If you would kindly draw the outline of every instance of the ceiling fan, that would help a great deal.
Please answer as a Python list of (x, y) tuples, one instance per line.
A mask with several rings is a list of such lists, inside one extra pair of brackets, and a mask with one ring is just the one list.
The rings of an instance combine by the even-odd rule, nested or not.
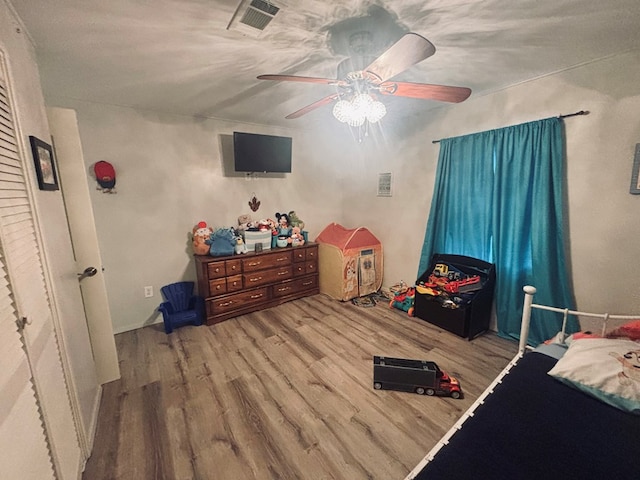
[[(269, 74), (257, 76), (261, 80), (288, 81), (331, 85), (337, 87), (336, 93), (331, 94), (286, 116), (287, 119), (294, 119), (335, 101), (333, 113), (336, 118), (353, 126), (360, 126), (367, 120), (372, 123), (383, 117), (386, 112), (386, 107), (376, 99), (376, 95), (414, 98), (456, 103), (466, 100), (471, 94), (470, 88), (417, 83), (392, 81), (392, 78), (435, 53), (435, 48), (431, 42), (416, 33), (407, 33), (366, 67), (361, 66), (353, 71), (353, 59), (347, 59), (338, 65), (338, 78), (334, 79), (302, 76)], [(359, 60), (367, 58), (363, 56)]]

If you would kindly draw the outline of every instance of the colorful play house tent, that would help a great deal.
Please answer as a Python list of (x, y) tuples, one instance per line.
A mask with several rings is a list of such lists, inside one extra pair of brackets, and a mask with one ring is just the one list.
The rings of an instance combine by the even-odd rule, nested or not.
[(319, 244), (319, 282), (320, 292), (338, 300), (344, 301), (378, 291), (382, 285), (383, 269), (383, 251), (381, 242), (365, 227), (348, 229), (336, 223), (331, 223), (318, 236), (315, 241)]

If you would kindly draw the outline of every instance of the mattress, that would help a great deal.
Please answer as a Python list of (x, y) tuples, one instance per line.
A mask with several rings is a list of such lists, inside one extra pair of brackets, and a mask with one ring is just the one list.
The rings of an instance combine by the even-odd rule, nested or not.
[(556, 364), (557, 356), (534, 351), (526, 354), (496, 388), (486, 401), (438, 453), (414, 478), (424, 480), (532, 479), (622, 479), (639, 478), (637, 461), (640, 457), (640, 416), (632, 415), (607, 405), (552, 378), (546, 373)]

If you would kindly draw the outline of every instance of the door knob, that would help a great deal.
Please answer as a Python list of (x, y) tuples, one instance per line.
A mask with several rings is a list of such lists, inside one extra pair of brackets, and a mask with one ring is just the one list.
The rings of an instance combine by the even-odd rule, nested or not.
[(94, 267), (87, 267), (82, 273), (78, 273), (78, 280), (81, 280), (87, 277), (91, 277), (95, 275), (97, 273), (97, 269)]

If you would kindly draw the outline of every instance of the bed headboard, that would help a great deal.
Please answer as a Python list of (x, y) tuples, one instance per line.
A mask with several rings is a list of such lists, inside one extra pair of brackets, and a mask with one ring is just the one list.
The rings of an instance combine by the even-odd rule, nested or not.
[(522, 354), (527, 347), (527, 343), (532, 309), (546, 310), (563, 314), (563, 320), (561, 332), (564, 337), (568, 316), (570, 315), (593, 318), (602, 321), (601, 332), (604, 337), (610, 320), (633, 320), (638, 319), (640, 315), (612, 315), (608, 313), (597, 313), (583, 312), (542, 305), (533, 303), (533, 298), (537, 290), (534, 286), (527, 285), (522, 288), (525, 294), (524, 299), (519, 345), (519, 353)]

